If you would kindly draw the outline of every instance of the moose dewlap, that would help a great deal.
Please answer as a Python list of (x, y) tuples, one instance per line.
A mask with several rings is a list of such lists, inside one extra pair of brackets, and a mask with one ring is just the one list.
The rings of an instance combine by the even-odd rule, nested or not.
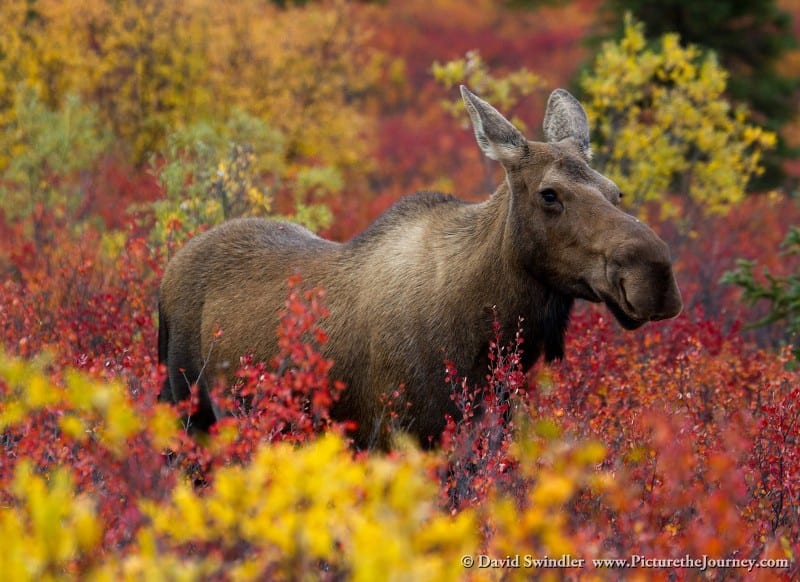
[(330, 316), (321, 323), (330, 337), (323, 354), (335, 362), (331, 374), (348, 385), (332, 411), (334, 419), (355, 421), (354, 440), (359, 447), (385, 446), (381, 421), (385, 414), (382, 396), (403, 385), (409, 417), (406, 424), (422, 443), (435, 442), (444, 428), (446, 415), (460, 418), (443, 378), (445, 358), (473, 383), (480, 384), (486, 374), (494, 311), (506, 337), (513, 337), (519, 316), (524, 318), (525, 366), (529, 367), (541, 356), (548, 360), (563, 356), (563, 335), (575, 298), (605, 303), (622, 326), (632, 330), (647, 322), (677, 316), (682, 306), (667, 245), (647, 226), (619, 209), (620, 192), (613, 182), (590, 167), (589, 124), (580, 102), (560, 88), (550, 95), (543, 124), (546, 143), (529, 141), (493, 107), (462, 87), (461, 92), (481, 150), (505, 168), (505, 178), (488, 200), (473, 204), (440, 193), (422, 192), (399, 201), (360, 235), (343, 244), (325, 240), (296, 225), (252, 218), (232, 220), (190, 240), (168, 265), (160, 289), (159, 357), (169, 370), (162, 397), (178, 402), (189, 397), (191, 384), (198, 384), (199, 407), (189, 420), (197, 429), (206, 430), (219, 415), (209, 395), (209, 380), (222, 373), (230, 377), (243, 354), (268, 362), (276, 354), (278, 314), (286, 299), (288, 277), (299, 272), (308, 285), (325, 288)]

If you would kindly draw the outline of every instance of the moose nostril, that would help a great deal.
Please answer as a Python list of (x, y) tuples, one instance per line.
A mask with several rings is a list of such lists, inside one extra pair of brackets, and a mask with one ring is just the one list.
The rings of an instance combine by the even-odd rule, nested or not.
[(667, 319), (678, 315), (682, 308), (682, 302), (673, 271), (668, 248), (653, 232), (648, 236), (638, 232), (638, 236), (616, 246), (608, 257), (606, 264), (606, 283), (616, 305), (628, 316), (642, 322)]
[(683, 305), (681, 293), (679, 288), (671, 272), (671, 284), (667, 292), (665, 293), (662, 307), (662, 311), (660, 319), (667, 319), (678, 316), (683, 309)]
[(682, 297), (675, 278), (674, 273), (669, 263), (663, 263), (658, 265), (654, 265), (650, 271), (650, 282), (649, 282), (651, 302), (649, 319), (652, 321), (668, 319), (675, 317), (682, 311)]
[(626, 281), (625, 277), (620, 277), (617, 283), (618, 288), (621, 301), (624, 305), (625, 309), (632, 315), (636, 315), (636, 309), (632, 304), (628, 297), (628, 293), (625, 285)]

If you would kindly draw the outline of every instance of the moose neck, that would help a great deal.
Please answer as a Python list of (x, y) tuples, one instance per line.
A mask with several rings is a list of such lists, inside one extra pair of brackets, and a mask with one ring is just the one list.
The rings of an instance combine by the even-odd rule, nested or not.
[(525, 354), (529, 365), (542, 354), (548, 361), (563, 357), (564, 347), (564, 335), (575, 299), (556, 290), (535, 274), (531, 266), (527, 241), (520, 240), (521, 233), (518, 224), (519, 210), (516, 206), (508, 181), (504, 180), (489, 200), (473, 207), (479, 216), (472, 217), (475, 230), (480, 229), (479, 244), (472, 243), (476, 269), (472, 277), (473, 290), (481, 296), (485, 305), (495, 308), (505, 341), (511, 340), (519, 325), (519, 317), (523, 318), (522, 324)]

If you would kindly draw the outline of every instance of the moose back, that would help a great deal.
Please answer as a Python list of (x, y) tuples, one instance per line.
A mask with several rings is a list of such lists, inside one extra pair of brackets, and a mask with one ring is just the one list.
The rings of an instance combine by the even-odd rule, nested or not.
[(590, 167), (589, 125), (583, 106), (569, 93), (558, 88), (550, 95), (543, 124), (546, 142), (530, 141), (495, 109), (462, 86), (461, 91), (479, 146), (489, 158), (502, 163), (506, 177), (489, 199), (470, 204), (448, 195), (426, 191), (400, 200), (358, 236), (343, 244), (325, 240), (297, 225), (253, 218), (231, 220), (189, 241), (168, 264), (160, 289), (159, 357), (169, 371), (161, 397), (176, 402), (189, 398), (192, 383), (199, 387), (199, 406), (188, 420), (196, 429), (207, 430), (220, 414), (209, 395), (209, 380), (223, 373), (231, 379), (241, 356), (251, 353), (256, 360), (269, 361), (277, 352), (277, 319), (287, 294), (287, 278), (298, 272), (309, 285), (325, 288), (329, 315), (322, 324), (329, 337), (323, 354), (335, 362), (331, 375), (348, 386), (331, 412), (334, 419), (355, 421), (354, 439), (357, 447), (386, 446), (382, 395), (403, 386), (408, 405), (407, 427), (425, 445), (439, 439), (447, 416), (460, 417), (445, 381), (443, 361), (448, 358), (472, 383), (479, 384), (487, 374), (487, 354), (495, 312), (507, 338), (515, 333), (519, 316), (524, 317), (525, 367), (531, 366), (541, 355), (548, 361), (563, 356), (565, 330), (575, 298), (604, 303), (624, 328), (635, 329), (647, 322), (677, 316), (682, 306), (668, 247), (648, 226), (619, 209), (620, 191), (613, 182)]

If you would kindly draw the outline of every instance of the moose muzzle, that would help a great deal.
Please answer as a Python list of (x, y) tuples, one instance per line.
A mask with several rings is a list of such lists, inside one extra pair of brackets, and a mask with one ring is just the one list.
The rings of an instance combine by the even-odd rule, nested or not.
[(682, 301), (672, 267), (669, 250), (666, 244), (651, 231), (649, 236), (632, 244), (622, 245), (613, 252), (607, 263), (607, 279), (611, 290), (605, 300), (609, 308), (622, 325), (628, 329), (634, 329), (649, 321), (668, 319), (677, 316), (682, 308)]

